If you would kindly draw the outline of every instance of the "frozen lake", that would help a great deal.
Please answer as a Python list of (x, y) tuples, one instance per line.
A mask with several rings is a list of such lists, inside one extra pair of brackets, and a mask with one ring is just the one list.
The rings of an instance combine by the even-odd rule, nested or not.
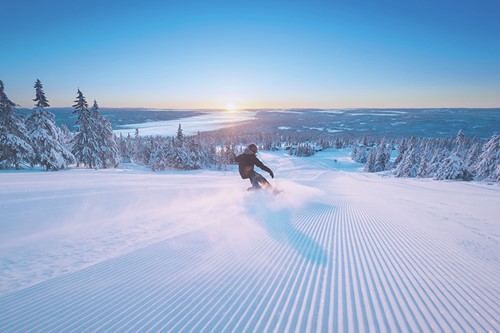
[(198, 132), (212, 131), (227, 127), (230, 127), (240, 123), (255, 119), (256, 112), (248, 111), (231, 112), (223, 111), (215, 111), (201, 115), (176, 119), (172, 120), (141, 123), (124, 125), (119, 129), (114, 130), (115, 134), (126, 136), (129, 134), (133, 136), (136, 129), (139, 129), (139, 133), (142, 135), (150, 135), (173, 136), (176, 134), (179, 124), (181, 124), (184, 135), (194, 135)]

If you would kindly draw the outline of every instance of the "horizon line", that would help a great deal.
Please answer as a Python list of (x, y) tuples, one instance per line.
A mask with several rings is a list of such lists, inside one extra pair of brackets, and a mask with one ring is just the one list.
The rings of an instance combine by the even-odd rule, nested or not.
[[(132, 109), (148, 111), (225, 111), (229, 112), (248, 111), (284, 110), (282, 111), (291, 110), (358, 110), (362, 109), (367, 110), (383, 110), (388, 109), (392, 110), (397, 109), (415, 110), (426, 109), (500, 109), (500, 105), (493, 107), (481, 107), (459, 106), (451, 106), (447, 107), (435, 106), (409, 107), (393, 107), (395, 106), (387, 107), (266, 107), (244, 108), (238, 108), (233, 110), (229, 110), (223, 107), (210, 107), (188, 108), (164, 107), (154, 107), (132, 106), (109, 107), (103, 106), (99, 106), (99, 109)], [(73, 109), (73, 106), (56, 106), (54, 107), (50, 106), (45, 109)], [(17, 105), (16, 109), (34, 109), (35, 107), (25, 107)]]

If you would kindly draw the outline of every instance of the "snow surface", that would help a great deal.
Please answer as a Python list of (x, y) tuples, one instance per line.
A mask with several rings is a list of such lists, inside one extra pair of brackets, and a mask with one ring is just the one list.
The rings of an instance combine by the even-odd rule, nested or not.
[(349, 331), (498, 332), (500, 313), (500, 187), (496, 184), (455, 182), (394, 178), (386, 175), (358, 173), (362, 165), (350, 161), (347, 150), (321, 152), (311, 158), (298, 158), (281, 153), (260, 152), (260, 157), (276, 174), (273, 184), (284, 192), (276, 196), (261, 192), (247, 193), (248, 181), (240, 179), (236, 169), (226, 171), (152, 172), (133, 165), (113, 170), (72, 169), (58, 172), (1, 172), (0, 178), (0, 332), (138, 331), (199, 332), (279, 331), (324, 332)]

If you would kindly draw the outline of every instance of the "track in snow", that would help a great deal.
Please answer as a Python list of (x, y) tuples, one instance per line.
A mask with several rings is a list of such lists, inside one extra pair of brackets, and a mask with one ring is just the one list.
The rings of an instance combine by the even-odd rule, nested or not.
[[(375, 208), (351, 200), (339, 198), (327, 204), (317, 202), (297, 211), (265, 212), (263, 221), (255, 211), (255, 226), (233, 224), (193, 232), (167, 240), (71, 274), (59, 277), (0, 298), (0, 332), (93, 332), (97, 331), (130, 332), (184, 331), (203, 332), (275, 331), (328, 332), (398, 331), (405, 332), (449, 332), (498, 331), (500, 300), (498, 289), (498, 270), (490, 269), (456, 244), (441, 235), (390, 219)], [(248, 238), (242, 242), (233, 240), (231, 236), (242, 228), (249, 228)], [(273, 223), (273, 214), (290, 214), (286, 222)]]

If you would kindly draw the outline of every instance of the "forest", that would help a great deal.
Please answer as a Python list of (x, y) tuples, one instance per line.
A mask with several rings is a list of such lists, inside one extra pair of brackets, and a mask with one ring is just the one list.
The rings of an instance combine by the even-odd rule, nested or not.
[(440, 138), (373, 136), (355, 137), (334, 133), (319, 135), (288, 131), (264, 132), (241, 132), (236, 134), (232, 131), (223, 130), (196, 134), (191, 136), (184, 135), (180, 123), (176, 136), (142, 136), (137, 129), (135, 135), (119, 136), (114, 135), (110, 121), (101, 115), (97, 101), (90, 107), (83, 93), (78, 89), (73, 108), (77, 130), (71, 132), (66, 125), (56, 126), (54, 114), (46, 109), (50, 106), (41, 83), (39, 79), (35, 83), (34, 108), (29, 116), (23, 117), (17, 111), (17, 106), (5, 93), (4, 84), (0, 80), (0, 169), (17, 169), (41, 166), (46, 170), (57, 171), (71, 166), (91, 168), (116, 168), (122, 163), (133, 163), (147, 166), (154, 171), (171, 169), (180, 170), (189, 170), (211, 168), (223, 170), (235, 163), (235, 157), (250, 143), (254, 143), (264, 150), (282, 150), (291, 155), (306, 157), (325, 149), (352, 148), (351, 158), (358, 163), (363, 163), (365, 172), (388, 172), (397, 177), (432, 178), (438, 180), (461, 180), (500, 181), (500, 135), (493, 134), (488, 140), (466, 137), (461, 129), (454, 138)]

